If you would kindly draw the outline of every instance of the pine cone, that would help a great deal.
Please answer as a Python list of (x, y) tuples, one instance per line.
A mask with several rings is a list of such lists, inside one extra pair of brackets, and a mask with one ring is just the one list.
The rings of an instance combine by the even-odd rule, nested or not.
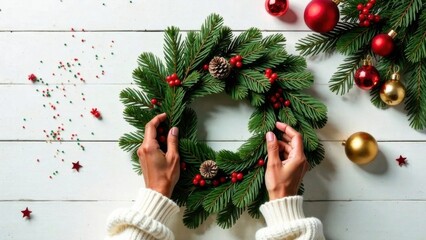
[(223, 79), (229, 76), (231, 70), (231, 66), (225, 58), (216, 56), (210, 61), (209, 66), (209, 71), (211, 75), (215, 78), (219, 79)]
[(213, 178), (217, 175), (218, 169), (216, 162), (212, 160), (205, 160), (200, 166), (200, 173), (204, 178), (209, 179)]

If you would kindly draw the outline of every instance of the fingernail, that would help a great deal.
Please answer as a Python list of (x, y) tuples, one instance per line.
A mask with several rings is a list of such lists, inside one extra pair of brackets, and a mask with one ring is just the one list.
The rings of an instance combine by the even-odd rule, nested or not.
[(274, 133), (270, 132), (269, 131), (266, 135), (266, 138), (268, 142), (270, 142), (274, 140), (275, 138), (275, 137)]
[(173, 127), (171, 130), (171, 134), (174, 136), (178, 136), (179, 131), (177, 127)]

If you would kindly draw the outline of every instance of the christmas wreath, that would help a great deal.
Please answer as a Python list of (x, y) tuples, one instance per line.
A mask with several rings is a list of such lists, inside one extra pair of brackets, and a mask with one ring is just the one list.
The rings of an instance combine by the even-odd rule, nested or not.
[[(311, 34), (300, 40), (296, 47), (304, 56), (311, 56), (323, 53), (339, 52), (347, 57), (330, 79), (330, 90), (341, 95), (346, 93), (352, 88), (354, 83), (364, 90), (370, 90), (371, 102), (377, 107), (383, 109), (404, 102), (411, 128), (420, 130), (426, 128), (426, 77), (426, 2), (422, 0), (362, 0), (347, 0), (340, 3), (341, 22), (337, 23), (338, 17), (334, 23), (328, 19), (322, 20), (332, 27), (323, 33), (320, 28), (314, 28), (309, 25), (313, 17), (307, 13), (315, 13), (315, 9), (311, 7), (311, 3), (325, 12), (334, 8), (339, 16), (338, 8), (329, 0), (313, 0), (307, 7), (305, 11), (305, 20), (312, 29), (320, 33)], [(377, 61), (377, 69), (371, 64)], [(320, 27), (324, 23), (318, 23)], [(404, 84), (399, 79), (403, 80)]]
[[(181, 206), (186, 206), (183, 222), (188, 228), (196, 228), (211, 214), (217, 214), (217, 224), (223, 228), (231, 227), (245, 210), (254, 218), (260, 217), (259, 206), (268, 199), (264, 181), (266, 148), (265, 135), (267, 131), (275, 131), (275, 121), (286, 122), (302, 133), (307, 158), (312, 168), (324, 158), (324, 149), (319, 140), (314, 129), (323, 127), (328, 119), (326, 106), (311, 96), (300, 91), (313, 85), (313, 75), (307, 71), (304, 58), (288, 54), (284, 49), (285, 37), (281, 34), (273, 34), (263, 38), (260, 29), (251, 28), (234, 37), (230, 27), (223, 26), (223, 20), (219, 15), (213, 14), (207, 18), (200, 31), (189, 31), (183, 41), (177, 27), (170, 27), (165, 30), (164, 63), (151, 53), (142, 53), (138, 60), (138, 66), (132, 74), (139, 89), (129, 88), (123, 90), (120, 94), (121, 101), (125, 104), (124, 118), (138, 130), (125, 134), (120, 138), (119, 144), (125, 150), (131, 152), (135, 170), (140, 172), (139, 162), (136, 152), (144, 136), (144, 125), (159, 113), (166, 112), (168, 119), (157, 129), (160, 146), (165, 150), (166, 134), (171, 126), (178, 126), (180, 130), (179, 150), (181, 163), (181, 175), (171, 198)], [(255, 108), (249, 120), (248, 129), (253, 135), (235, 152), (227, 150), (215, 151), (204, 142), (197, 140), (197, 115), (189, 105), (199, 97), (225, 92), (236, 100), (247, 100)]]

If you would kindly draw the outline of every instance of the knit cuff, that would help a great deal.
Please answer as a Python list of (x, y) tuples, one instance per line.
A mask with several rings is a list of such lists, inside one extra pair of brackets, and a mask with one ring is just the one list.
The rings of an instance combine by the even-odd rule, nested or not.
[(283, 223), (305, 218), (303, 210), (303, 196), (292, 196), (290, 197), (286, 197), (268, 202), (267, 202), (260, 207), (260, 210), (265, 219), (267, 226), (271, 226), (278, 223)]
[(131, 209), (150, 217), (155, 220), (164, 224), (168, 224), (168, 223), (172, 216), (179, 212), (179, 207), (173, 201), (159, 193), (153, 190), (146, 188), (141, 188), (138, 197), (135, 202)]

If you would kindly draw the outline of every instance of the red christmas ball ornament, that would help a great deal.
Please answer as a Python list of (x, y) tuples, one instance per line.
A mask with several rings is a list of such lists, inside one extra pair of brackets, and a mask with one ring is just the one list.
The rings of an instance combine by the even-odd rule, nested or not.
[(285, 14), (288, 10), (289, 5), (287, 0), (266, 0), (265, 3), (265, 8), (268, 13), (273, 16), (281, 16)]
[(371, 57), (369, 56), (368, 55), (367, 59), (363, 60), (363, 66), (362, 66), (355, 72), (355, 76), (354, 77), (356, 85), (360, 88), (364, 90), (370, 90), (378, 84), (380, 80), (380, 76), (378, 71), (377, 70), (372, 64)]
[(376, 36), (372, 39), (371, 46), (372, 51), (376, 54), (385, 57), (391, 54), (394, 49), (395, 45), (395, 44), (393, 40), (397, 34), (394, 30), (392, 30), (387, 34), (380, 34)]
[(304, 13), (304, 19), (307, 26), (312, 30), (319, 33), (325, 33), (333, 30), (339, 20), (340, 15), (339, 10), (337, 6), (340, 1), (338, 0), (312, 0), (306, 7)]

